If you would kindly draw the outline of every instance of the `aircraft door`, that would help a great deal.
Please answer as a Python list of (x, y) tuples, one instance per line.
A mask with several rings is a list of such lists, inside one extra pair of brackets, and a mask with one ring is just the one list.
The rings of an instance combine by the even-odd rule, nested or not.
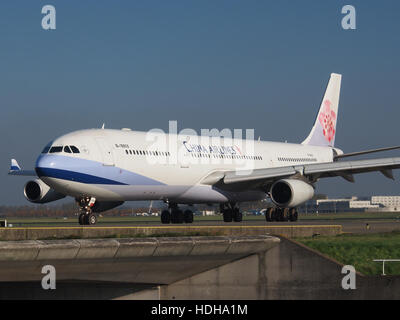
[(103, 165), (108, 166), (114, 166), (115, 164), (112, 147), (110, 145), (104, 138), (95, 138), (97, 144), (101, 153), (101, 156), (103, 161)]

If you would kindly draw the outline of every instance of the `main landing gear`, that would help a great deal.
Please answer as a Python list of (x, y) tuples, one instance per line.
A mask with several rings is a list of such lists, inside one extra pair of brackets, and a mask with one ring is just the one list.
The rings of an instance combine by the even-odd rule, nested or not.
[(220, 205), (220, 210), (223, 215), (223, 221), (226, 222), (233, 222), (231, 221), (237, 222), (241, 222), (242, 220), (242, 214), (240, 211), (238, 206), (235, 205), (237, 204), (231, 203), (225, 203)]
[(97, 219), (96, 215), (92, 212), (96, 201), (96, 198), (92, 197), (87, 197), (77, 200), (77, 201), (80, 208), (79, 223), (81, 225), (92, 225), (96, 224), (97, 220)]
[(278, 208), (268, 208), (266, 211), (265, 215), (266, 221), (270, 222), (275, 221), (289, 221), (293, 222), (298, 220), (298, 213), (296, 208), (280, 208), (276, 207)]
[(193, 223), (193, 213), (192, 211), (188, 209), (184, 211), (180, 210), (177, 204), (173, 204), (169, 203), (169, 209), (167, 210), (163, 210), (161, 213), (161, 222), (164, 224), (174, 223), (175, 224), (189, 223)]

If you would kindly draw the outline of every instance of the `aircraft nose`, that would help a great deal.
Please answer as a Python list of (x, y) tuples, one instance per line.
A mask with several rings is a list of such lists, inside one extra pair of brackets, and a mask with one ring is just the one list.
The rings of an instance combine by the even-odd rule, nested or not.
[(35, 166), (35, 170), (36, 172), (39, 177), (46, 176), (46, 174), (49, 170), (53, 170), (58, 167), (57, 166), (57, 162), (55, 158), (55, 157), (48, 155), (40, 155), (37, 160)]

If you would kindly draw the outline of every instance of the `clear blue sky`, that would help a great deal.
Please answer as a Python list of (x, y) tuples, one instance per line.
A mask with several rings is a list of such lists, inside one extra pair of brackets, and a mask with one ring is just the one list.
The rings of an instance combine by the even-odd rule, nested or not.
[[(13, 1), (0, 1), (0, 102), (1, 106), (0, 137), (2, 176), (0, 187), (0, 204), (26, 204), (22, 191), (25, 178), (7, 176), (10, 158), (15, 157), (25, 167), (30, 168), (44, 145), (53, 138), (77, 129), (99, 127), (105, 122), (108, 128), (130, 127), (137, 130), (156, 128), (168, 129), (168, 120), (178, 120), (179, 128), (232, 128), (254, 128), (257, 135), (266, 140), (301, 142), (310, 129), (331, 71), (343, 74), (336, 145), (347, 152), (383, 146), (399, 145), (399, 111), (400, 1), (253, 1), (224, 0), (140, 1)], [(319, 182), (317, 191), (336, 196), (355, 194), (400, 194), (400, 181), (393, 182), (376, 173), (356, 177), (355, 185), (336, 178)], [(57, 11), (57, 30), (45, 32), (41, 27), (41, 7), (47, 4), (53, 4)], [(341, 27), (341, 9), (346, 3), (355, 6), (357, 14), (357, 30), (344, 31)], [(400, 155), (400, 151), (381, 155)]]

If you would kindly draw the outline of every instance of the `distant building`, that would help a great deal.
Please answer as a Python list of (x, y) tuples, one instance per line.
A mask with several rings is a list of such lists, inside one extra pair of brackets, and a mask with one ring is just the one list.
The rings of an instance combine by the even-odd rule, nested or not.
[(372, 211), (378, 211), (382, 205), (378, 204), (372, 204), (370, 200), (359, 200), (354, 196), (350, 198), (330, 199), (319, 199), (315, 201), (311, 200), (307, 202), (303, 205), (298, 208), (299, 212), (306, 213), (330, 213), (349, 212)]
[(371, 201), (367, 200), (369, 201), (364, 200), (364, 201), (357, 200), (353, 201), (355, 200), (349, 202), (349, 207), (353, 209), (376, 209), (380, 207), (379, 204), (371, 204)]
[(400, 196), (372, 196), (371, 199), (371, 203), (380, 205), (385, 207), (378, 211), (400, 211)]
[(297, 207), (298, 212), (303, 213), (316, 213), (317, 211), (317, 204), (315, 200), (310, 200)]
[(354, 201), (354, 197), (351, 199), (335, 199), (317, 200), (317, 213), (332, 213), (343, 212), (360, 211), (360, 208), (351, 208), (350, 203)]
[(202, 213), (203, 216), (210, 216), (215, 215), (215, 211), (207, 210), (203, 210)]

